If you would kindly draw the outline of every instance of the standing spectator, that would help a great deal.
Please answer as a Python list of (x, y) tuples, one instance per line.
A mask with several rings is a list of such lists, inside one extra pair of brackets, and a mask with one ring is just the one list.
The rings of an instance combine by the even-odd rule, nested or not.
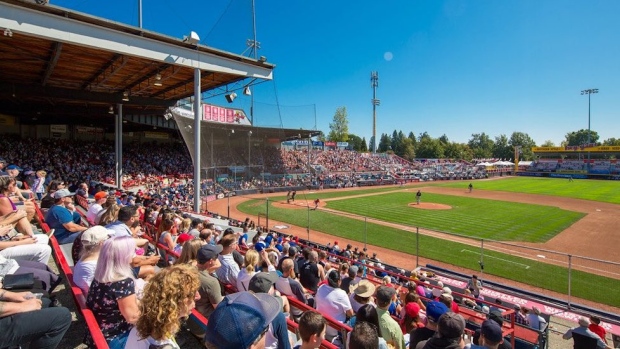
[(527, 317), (528, 323), (530, 327), (536, 329), (534, 330), (543, 331), (547, 328), (547, 323), (545, 319), (540, 315), (541, 313), (539, 309), (535, 306), (533, 306)]
[(199, 281), (196, 269), (188, 265), (175, 265), (161, 271), (152, 278), (144, 289), (144, 294), (140, 304), (140, 311), (141, 315), (128, 337), (125, 348), (140, 349), (148, 349), (154, 346), (166, 346), (171, 349), (180, 349), (174, 338), (175, 334), (180, 330), (182, 318), (187, 318), (195, 305), (195, 301), (200, 299), (198, 292)]
[(33, 191), (37, 197), (37, 201), (38, 199), (40, 201), (43, 197), (45, 193), (45, 182), (47, 173), (43, 170), (40, 170), (36, 172), (36, 179), (34, 180), (33, 187)]
[(393, 298), (396, 294), (396, 291), (393, 287), (381, 286), (377, 290), (376, 294), (377, 306), (377, 310), (379, 317), (380, 330), (384, 339), (385, 339), (387, 343), (392, 345), (397, 349), (405, 349), (405, 342), (403, 334), (399, 324), (391, 316), (388, 309), (389, 308)]
[(586, 348), (585, 344), (586, 344), (587, 338), (593, 338), (592, 342), (596, 341), (596, 348), (611, 348), (610, 346), (606, 345), (598, 335), (588, 329), (590, 322), (587, 318), (580, 317), (578, 321), (579, 326), (574, 328), (569, 329), (563, 336), (562, 338), (566, 340), (573, 338), (575, 344), (575, 348)]
[(594, 315), (593, 315), (591, 316), (590, 317), (590, 324), (588, 327), (588, 329), (596, 334), (607, 344), (606, 333), (605, 329), (601, 326), (600, 327), (600, 322), (601, 322), (600, 318)]
[[(327, 278), (328, 283), (321, 286), (318, 289), (315, 296), (316, 309), (321, 313), (329, 316), (342, 323), (346, 322), (347, 318), (353, 316), (354, 313), (347, 295), (343, 290), (339, 288), (340, 282), (340, 275), (338, 271), (334, 269), (329, 272)], [(338, 330), (328, 327), (326, 334), (326, 338), (331, 341), (335, 337), (338, 335)]]
[(478, 299), (480, 295), (480, 291), (482, 290), (482, 282), (478, 279), (477, 275), (472, 275), (471, 279), (467, 282), (466, 288), (470, 290), (475, 298)]
[(265, 347), (265, 336), (272, 322), (281, 312), (281, 306), (275, 298), (267, 294), (247, 292), (239, 292), (226, 296), (210, 316), (205, 337), (205, 346), (209, 349), (261, 349)]

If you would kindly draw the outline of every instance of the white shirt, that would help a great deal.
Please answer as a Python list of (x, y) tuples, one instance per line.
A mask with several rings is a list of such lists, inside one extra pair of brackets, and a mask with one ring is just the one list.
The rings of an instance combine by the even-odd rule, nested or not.
[(251, 278), (257, 273), (255, 272), (248, 273), (244, 267), (243, 269), (241, 269), (237, 277), (236, 283), (236, 287), (238, 291), (248, 291), (249, 287), (249, 283), (251, 279)]
[(92, 282), (94, 278), (95, 271), (97, 264), (97, 260), (85, 261), (80, 261), (73, 267), (73, 280), (76, 285), (80, 288), (85, 296), (88, 295), (89, 289)]
[(101, 205), (97, 203), (93, 203), (89, 208), (86, 215), (88, 222), (93, 223), (95, 223), (98, 215), (103, 209)]
[[(316, 308), (318, 312), (329, 316), (343, 324), (346, 320), (346, 312), (352, 309), (350, 301), (345, 291), (339, 288), (333, 288), (328, 285), (321, 285), (318, 289), (315, 296)], [(328, 326), (326, 331), (326, 335), (331, 338), (337, 335), (338, 331)]]
[(135, 326), (130, 332), (127, 341), (125, 345), (125, 349), (149, 349), (149, 345), (163, 345), (167, 344), (171, 345), (173, 349), (181, 349), (175, 341), (170, 339), (162, 340), (156, 340), (151, 337), (148, 337), (144, 339), (140, 339), (140, 337)]

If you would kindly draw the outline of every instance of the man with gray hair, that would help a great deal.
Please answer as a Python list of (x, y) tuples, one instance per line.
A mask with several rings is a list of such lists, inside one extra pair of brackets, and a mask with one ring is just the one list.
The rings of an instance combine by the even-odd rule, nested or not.
[(605, 344), (598, 335), (588, 329), (590, 322), (586, 317), (580, 317), (578, 321), (579, 326), (574, 328), (569, 329), (563, 336), (563, 339), (568, 340), (572, 338), (574, 341), (574, 348), (592, 348), (588, 345), (590, 341), (592, 344), (596, 343), (596, 348), (613, 348)]

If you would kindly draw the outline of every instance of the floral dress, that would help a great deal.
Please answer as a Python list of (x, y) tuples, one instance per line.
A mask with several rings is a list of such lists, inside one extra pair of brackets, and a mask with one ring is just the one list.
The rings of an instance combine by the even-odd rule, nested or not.
[[(92, 310), (106, 340), (109, 343), (118, 337), (126, 337), (132, 329), (133, 325), (127, 323), (120, 311), (118, 304), (118, 300), (135, 294), (134, 280), (130, 277), (122, 280), (110, 283), (101, 283), (96, 280), (93, 281), (90, 287), (86, 303), (88, 307)], [(87, 338), (87, 344), (91, 348), (90, 338)]]

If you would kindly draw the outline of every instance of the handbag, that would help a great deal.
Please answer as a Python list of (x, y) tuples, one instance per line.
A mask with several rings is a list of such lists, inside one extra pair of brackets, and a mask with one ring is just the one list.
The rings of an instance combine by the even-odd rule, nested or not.
[(26, 273), (24, 274), (16, 274), (6, 275), (3, 279), (3, 289), (8, 290), (28, 289), (32, 289), (34, 285), (34, 273)]

